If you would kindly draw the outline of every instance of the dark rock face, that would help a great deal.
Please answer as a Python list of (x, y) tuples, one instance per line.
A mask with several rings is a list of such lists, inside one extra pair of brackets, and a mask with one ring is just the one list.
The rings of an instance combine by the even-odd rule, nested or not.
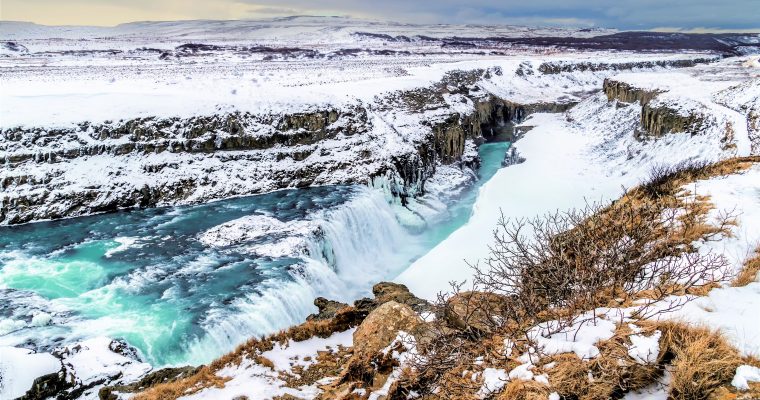
[(368, 314), (381, 305), (388, 302), (393, 301), (400, 304), (404, 304), (409, 306), (415, 311), (420, 312), (430, 310), (432, 307), (430, 303), (413, 295), (405, 285), (389, 282), (381, 282), (373, 286), (373, 292), (374, 298), (363, 298), (355, 301), (353, 307), (362, 312)]
[(641, 129), (637, 134), (638, 138), (653, 137), (657, 138), (672, 132), (688, 132), (695, 134), (700, 131), (704, 121), (704, 116), (692, 112), (687, 115), (663, 104), (654, 105), (653, 101), (663, 92), (658, 90), (648, 90), (634, 87), (628, 83), (611, 79), (605, 79), (603, 87), (604, 92), (610, 101), (616, 100), (625, 103), (638, 103), (641, 107)]
[(748, 120), (747, 125), (750, 138), (752, 145), (752, 154), (760, 154), (760, 111), (751, 110), (748, 114)]
[(64, 392), (71, 387), (71, 383), (67, 381), (65, 372), (62, 369), (61, 371), (36, 378), (33, 383), (32, 388), (23, 396), (17, 400), (43, 400), (53, 397), (60, 400), (60, 394)]
[(719, 59), (715, 57), (705, 57), (691, 59), (675, 60), (641, 61), (631, 62), (609, 63), (594, 63), (590, 62), (572, 63), (565, 63), (551, 62), (543, 63), (539, 68), (540, 72), (546, 74), (558, 74), (564, 72), (587, 71), (611, 71), (630, 70), (635, 68), (644, 69), (659, 67), (684, 68), (692, 67), (701, 64), (709, 63)]
[[(543, 103), (521, 104), (490, 96), (485, 99), (477, 101), (475, 105), (475, 113), (461, 116), (456, 113), (446, 120), (433, 126), (434, 144), (436, 153), (444, 163), (450, 163), (460, 159), (464, 152), (465, 143), (467, 139), (488, 138), (495, 135), (495, 129), (506, 124), (523, 122), (530, 114), (545, 112), (558, 113), (566, 111), (577, 103), (573, 102), (557, 103)], [(514, 137), (508, 138), (511, 142)]]
[(330, 319), (334, 317), (338, 311), (349, 306), (348, 304), (342, 303), (337, 301), (329, 300), (323, 297), (319, 297), (314, 300), (314, 305), (318, 307), (319, 310), (317, 314), (313, 314), (307, 317), (307, 320), (323, 320)]
[[(236, 113), (184, 119), (174, 118), (165, 119), (141, 118), (121, 122), (92, 125), (85, 123), (76, 128), (68, 129), (14, 128), (2, 130), (6, 153), (0, 162), (11, 167), (26, 161), (37, 163), (56, 163), (85, 156), (107, 154), (116, 156), (128, 154), (187, 153), (209, 153), (217, 151), (252, 150), (268, 149), (275, 145), (293, 146), (313, 144), (340, 134), (351, 135), (365, 132), (368, 126), (366, 109), (357, 108), (341, 112), (334, 110), (326, 110), (277, 116), (268, 115), (260, 116), (247, 113)], [(343, 118), (343, 123), (333, 128), (328, 126)], [(67, 146), (50, 146), (55, 143), (61, 143)], [(1, 182), (2, 186), (7, 187), (11, 182)]]
[(611, 101), (616, 100), (621, 102), (630, 103), (638, 102), (643, 106), (648, 103), (661, 93), (660, 91), (653, 91), (636, 88), (625, 82), (613, 80), (608, 78), (604, 80), (603, 86), (603, 90), (607, 97)]
[(693, 50), (709, 52), (724, 55), (737, 55), (746, 54), (757, 51), (757, 45), (753, 34), (692, 34), (657, 32), (630, 31), (591, 37), (541, 37), (507, 38), (500, 37), (488, 38), (465, 38), (469, 42), (481, 45), (489, 43), (498, 45), (505, 44), (536, 46), (546, 46), (575, 49), (646, 51), (660, 51)]
[(641, 123), (642, 129), (646, 135), (653, 137), (660, 137), (667, 133), (676, 132), (688, 132), (694, 134), (699, 133), (704, 122), (704, 116), (695, 113), (691, 113), (684, 115), (676, 110), (663, 105), (654, 107), (649, 104), (642, 106)]

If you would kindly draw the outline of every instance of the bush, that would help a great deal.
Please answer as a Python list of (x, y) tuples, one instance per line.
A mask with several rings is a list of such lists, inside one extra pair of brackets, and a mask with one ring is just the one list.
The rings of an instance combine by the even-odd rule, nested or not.
[(649, 172), (648, 178), (640, 185), (640, 189), (652, 198), (657, 198), (674, 194), (673, 192), (674, 188), (679, 187), (678, 183), (681, 179), (686, 178), (695, 177), (703, 174), (710, 165), (708, 162), (688, 160), (674, 165), (659, 164), (652, 167)]
[(723, 255), (696, 252), (692, 242), (699, 240), (709, 240), (720, 234), (727, 234), (733, 217), (726, 214), (717, 225), (706, 224), (707, 208), (698, 200), (680, 202), (681, 208), (658, 202), (647, 202), (626, 196), (610, 206), (589, 205), (584, 208), (511, 222), (502, 216), (495, 231), (490, 256), (483, 265), (475, 265), (475, 280), (478, 290), (505, 298), (497, 307), (492, 304), (480, 308), (491, 311), (489, 318), (479, 317), (479, 321), (488, 320), (494, 325), (492, 329), (506, 332), (508, 337), (528, 339), (526, 330), (540, 322), (553, 321), (550, 333), (561, 331), (590, 317), (585, 312), (604, 306), (635, 305), (631, 302), (644, 293), (647, 301), (639, 305), (636, 314), (642, 319), (681, 306), (667, 301), (671, 295), (690, 292), (723, 279), (727, 262)]

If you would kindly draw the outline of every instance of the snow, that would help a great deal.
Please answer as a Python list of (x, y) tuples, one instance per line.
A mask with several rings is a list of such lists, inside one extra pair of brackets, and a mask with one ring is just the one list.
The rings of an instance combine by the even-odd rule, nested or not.
[(492, 368), (487, 368), (482, 371), (483, 383), (477, 394), (481, 399), (486, 398), (493, 393), (500, 391), (508, 381), (508, 376), (506, 371), (502, 369)]
[(619, 186), (604, 176), (603, 171), (585, 159), (583, 152), (589, 144), (589, 137), (576, 134), (564, 128), (564, 116), (553, 114), (536, 114), (523, 125), (537, 126), (516, 144), (518, 151), (528, 161), (499, 170), (492, 179), (482, 186), (473, 209), (473, 213), (466, 225), (454, 232), (445, 240), (399, 275), (395, 280), (408, 286), (419, 297), (434, 300), (438, 292), (450, 290), (449, 282), (469, 280), (472, 273), (464, 261), (475, 262), (486, 258), (494, 225), (502, 213), (509, 218), (529, 217), (558, 209), (564, 209), (584, 203), (585, 199), (598, 200), (620, 191)]
[(707, 296), (698, 298), (687, 304), (679, 311), (673, 314), (672, 318), (680, 318), (696, 324), (704, 324), (713, 328), (719, 329), (726, 334), (731, 343), (738, 348), (743, 355), (750, 356), (760, 356), (760, 321), (757, 317), (757, 311), (760, 306), (760, 282), (756, 282), (743, 287), (728, 287), (713, 289)]
[(316, 337), (298, 342), (291, 340), (284, 346), (279, 343), (275, 344), (274, 348), (261, 354), (264, 357), (273, 362), (276, 370), (292, 373), (292, 368), (299, 365), (305, 369), (316, 363), (317, 352), (326, 349), (338, 350), (338, 346), (351, 347), (353, 342), (353, 333), (356, 329), (354, 328), (342, 332), (336, 333), (327, 338), (320, 338)]
[(30, 350), (12, 347), (0, 347), (0, 398), (5, 399), (13, 399), (24, 395), (32, 386), (35, 379), (41, 376), (57, 372), (61, 369), (61, 364), (59, 360), (51, 355), (46, 353), (35, 353)]
[[(563, 328), (560, 332), (552, 333), (556, 328), (556, 321), (549, 321), (538, 325), (530, 330), (528, 334), (535, 343), (542, 355), (551, 355), (573, 352), (580, 358), (586, 360), (599, 356), (599, 349), (595, 346), (597, 342), (611, 338), (616, 330), (615, 322), (608, 320), (602, 315), (592, 318), (591, 313), (578, 317), (578, 322), (570, 326)], [(526, 353), (525, 357), (530, 360), (529, 354)]]
[[(721, 210), (732, 211), (738, 215), (738, 225), (732, 228), (732, 236), (703, 245), (700, 251), (713, 251), (724, 255), (729, 263), (730, 272), (736, 273), (741, 269), (746, 259), (753, 255), (760, 242), (760, 232), (757, 228), (760, 224), (760, 166), (756, 165), (746, 171), (725, 177), (714, 178), (697, 182), (690, 189), (701, 195), (708, 195), (715, 206), (714, 214)], [(760, 307), (760, 282), (755, 281), (743, 287), (734, 287), (726, 286), (711, 290), (707, 296), (697, 298), (683, 307), (672, 317), (721, 329), (735, 346), (746, 356), (760, 356), (760, 319), (756, 318), (756, 312)]]
[[(373, 391), (369, 395), (368, 400), (380, 400), (383, 396), (387, 396), (391, 386), (396, 381), (401, 377), (403, 368), (408, 365), (411, 361), (420, 356), (417, 350), (417, 343), (414, 336), (404, 331), (399, 331), (396, 337), (382, 352), (387, 355), (389, 351), (393, 351), (392, 357), (398, 361), (398, 367), (395, 367), (386, 380), (381, 388)], [(399, 351), (394, 349), (400, 344), (403, 350)]]
[(633, 391), (628, 393), (622, 398), (625, 400), (665, 400), (670, 399), (667, 386), (658, 383), (646, 388), (639, 390)]
[(534, 374), (531, 370), (535, 367), (530, 363), (525, 363), (511, 370), (508, 375), (510, 379), (529, 380), (534, 379)]
[(221, 388), (215, 387), (204, 389), (194, 394), (182, 397), (182, 399), (207, 399), (234, 398), (238, 396), (245, 396), (251, 399), (271, 399), (278, 396), (290, 395), (299, 398), (315, 398), (319, 393), (318, 385), (330, 383), (334, 378), (326, 377), (312, 385), (295, 388), (288, 387), (285, 381), (281, 379), (280, 372), (292, 373), (292, 368), (297, 365), (307, 368), (316, 362), (317, 352), (324, 351), (336, 352), (339, 346), (352, 347), (354, 328), (341, 332), (337, 332), (326, 338), (315, 337), (299, 342), (290, 340), (284, 345), (277, 343), (272, 350), (260, 354), (274, 363), (274, 370), (256, 363), (252, 358), (246, 358), (238, 365), (230, 365), (219, 371), (217, 375), (230, 378)]
[(247, 396), (247, 398), (264, 400), (288, 394), (300, 398), (313, 398), (319, 393), (315, 387), (307, 387), (300, 390), (285, 387), (285, 382), (279, 379), (277, 373), (250, 360), (245, 360), (239, 366), (234, 368), (230, 367), (223, 369), (219, 375), (231, 378), (222, 388), (214, 387), (204, 389), (196, 393), (179, 398), (186, 400), (201, 400), (232, 399), (239, 396)]
[[(635, 134), (640, 125), (641, 105), (609, 102), (604, 94), (591, 95), (564, 114), (535, 114), (520, 125), (533, 128), (513, 146), (526, 161), (500, 170), (491, 180), (482, 186), (469, 221), (431, 251), (416, 261), (394, 280), (408, 286), (412, 292), (424, 298), (434, 300), (438, 292), (451, 290), (449, 283), (467, 281), (472, 277), (472, 270), (466, 266), (487, 259), (495, 225), (501, 215), (509, 219), (530, 218), (558, 210), (565, 210), (591, 203), (609, 201), (621, 196), (623, 188), (635, 186), (645, 179), (654, 165), (675, 165), (685, 160), (704, 160), (714, 162), (724, 158), (750, 155), (751, 148), (746, 116), (717, 102), (714, 95), (721, 92), (721, 100), (755, 98), (752, 94), (760, 93), (760, 84), (740, 85), (752, 78), (741, 65), (741, 60), (730, 59), (716, 65), (700, 66), (678, 73), (656, 72), (640, 72), (616, 75), (615, 79), (667, 91), (655, 100), (671, 106), (690, 104), (709, 117), (703, 133), (696, 135), (686, 132), (668, 134), (656, 140), (638, 140)], [(725, 142), (725, 127), (729, 122), (735, 131), (728, 147)]]
[(252, 242), (258, 239), (266, 239), (281, 238), (271, 242), (247, 246), (250, 254), (262, 257), (282, 257), (289, 256), (294, 257), (308, 255), (310, 246), (315, 239), (315, 235), (320, 231), (319, 225), (313, 221), (299, 220), (284, 222), (272, 217), (264, 215), (250, 215), (214, 227), (199, 235), (198, 240), (207, 246), (224, 247), (242, 243)]
[(760, 382), (760, 368), (752, 366), (746, 365), (742, 365), (737, 368), (736, 373), (731, 383), (734, 387), (740, 390), (749, 390), (749, 382)]
[(760, 243), (760, 232), (757, 228), (760, 224), (760, 165), (756, 164), (747, 170), (739, 173), (728, 176), (699, 181), (688, 188), (699, 194), (708, 196), (715, 207), (710, 214), (714, 219), (721, 212), (731, 212), (737, 215), (738, 226), (732, 228), (732, 236), (724, 238), (719, 242), (714, 244), (709, 244), (711, 249), (725, 255), (728, 259), (734, 272), (738, 272), (742, 267), (746, 259), (754, 254), (754, 250)]
[(648, 364), (652, 364), (656, 362), (660, 352), (659, 342), (661, 335), (661, 331), (655, 331), (652, 335), (648, 336), (642, 335), (630, 335), (629, 338), (632, 343), (628, 349), (629, 356), (637, 362), (644, 365)]
[[(116, 352), (111, 349), (113, 340), (104, 336), (83, 341), (60, 351), (63, 359), (63, 364), (72, 381), (82, 386), (88, 386), (106, 382), (114, 384), (132, 382), (137, 380), (152, 370), (151, 365)], [(89, 394), (97, 399), (97, 390)]]

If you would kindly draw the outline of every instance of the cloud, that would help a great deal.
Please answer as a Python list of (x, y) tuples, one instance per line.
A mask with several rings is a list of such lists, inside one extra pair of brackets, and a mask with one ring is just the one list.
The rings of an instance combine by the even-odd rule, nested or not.
[(296, 14), (329, 15), (340, 15), (417, 23), (556, 25), (588, 27), (594, 26), (624, 29), (651, 29), (659, 27), (672, 27), (677, 30), (702, 29), (709, 27), (720, 30), (757, 30), (760, 26), (757, 0), (634, 0), (624, 1), (602, 0), (476, 0), (328, 0), (66, 0), (3, 0), (2, 19), (28, 20), (53, 24), (84, 23), (103, 25), (136, 20), (261, 18)]

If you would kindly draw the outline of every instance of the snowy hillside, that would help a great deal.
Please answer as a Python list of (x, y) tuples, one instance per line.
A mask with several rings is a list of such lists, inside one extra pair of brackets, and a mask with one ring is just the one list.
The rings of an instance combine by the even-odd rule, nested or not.
[[(396, 281), (408, 285), (414, 293), (433, 300), (438, 292), (449, 290), (449, 282), (469, 280), (472, 271), (461, 266), (464, 261), (474, 263), (488, 256), (489, 235), (501, 213), (509, 218), (520, 218), (580, 206), (588, 202), (606, 201), (617, 198), (624, 188), (631, 188), (644, 180), (654, 165), (675, 165), (683, 161), (702, 160), (712, 162), (731, 157), (756, 155), (760, 139), (752, 112), (758, 105), (760, 90), (760, 71), (740, 59), (673, 72), (644, 72), (619, 74), (611, 77), (607, 81), (624, 83), (628, 91), (617, 91), (615, 85), (607, 85), (607, 92), (591, 95), (563, 115), (537, 114), (522, 123), (531, 130), (514, 146), (526, 162), (502, 170), (483, 187), (469, 222), (399, 276)], [(669, 124), (671, 113), (686, 120), (694, 117), (700, 121), (696, 126), (669, 126), (664, 135), (660, 133), (660, 127)], [(647, 127), (641, 113), (647, 110), (660, 110), (655, 123)], [(654, 97), (646, 102), (635, 97), (645, 99), (650, 93)], [(728, 107), (721, 104), (736, 104)]]
[[(0, 222), (8, 224), (83, 215), (138, 206), (189, 204), (292, 187), (387, 180), (394, 195), (404, 197), (421, 192), (438, 165), (460, 162), (467, 142), (477, 141), (483, 129), (520, 119), (531, 112), (561, 110), (598, 88), (603, 79), (622, 70), (655, 70), (684, 67), (716, 60), (716, 52), (694, 52), (645, 54), (609, 51), (563, 52), (554, 45), (522, 46), (485, 44), (450, 46), (426, 39), (404, 40), (355, 33), (365, 22), (298, 18), (258, 24), (247, 22), (202, 23), (198, 22), (129, 24), (113, 28), (42, 27), (3, 22), (18, 50), (0, 58), (2, 99), (0, 158), (13, 167), (1, 173)], [(437, 27), (452, 37), (463, 34), (533, 37), (530, 28)], [(423, 29), (427, 27), (372, 23), (367, 29)], [(239, 32), (241, 42), (232, 45), (213, 42), (237, 36), (228, 32)], [(159, 40), (165, 48), (152, 48), (146, 40)], [(320, 42), (318, 51), (310, 48), (312, 39)], [(575, 35), (566, 31), (548, 31), (552, 34)]]
[[(20, 22), (0, 23), (0, 398), (123, 399), (309, 398), (360, 399), (418, 398), (454, 389), (450, 398), (507, 399), (517, 386), (552, 400), (570, 398), (561, 375), (569, 366), (600, 362), (612, 351), (622, 375), (644, 367), (647, 385), (638, 387), (623, 379), (607, 392), (624, 399), (667, 397), (679, 378), (671, 377), (675, 319), (719, 329), (734, 355), (729, 382), (719, 382), (731, 395), (753, 389), (759, 378), (757, 321), (750, 317), (759, 300), (757, 276), (749, 272), (743, 286), (728, 284), (748, 266), (760, 241), (760, 69), (757, 34), (698, 35), (504, 26), (414, 25), (342, 18), (296, 17), (253, 21), (143, 22), (109, 27), (50, 27)], [(697, 254), (722, 254), (726, 278), (697, 289), (668, 292), (668, 301), (688, 305), (660, 319), (639, 317), (641, 299), (619, 298), (581, 310), (565, 331), (552, 330), (552, 319), (525, 323), (525, 339), (491, 331), (490, 320), (460, 321), (463, 304), (435, 304), (439, 293), (450, 291), (452, 281), (471, 289), (474, 265), (488, 259), (498, 218), (520, 219), (618, 199), (649, 178), (652, 170), (727, 162), (726, 170), (680, 182), (672, 201), (703, 206), (698, 223), (717, 223), (726, 209), (736, 217), (725, 228), (682, 245)], [(435, 354), (427, 351), (438, 345), (456, 354), (440, 363), (450, 370), (417, 374)], [(600, 377), (584, 370), (574, 374), (592, 383)]]

